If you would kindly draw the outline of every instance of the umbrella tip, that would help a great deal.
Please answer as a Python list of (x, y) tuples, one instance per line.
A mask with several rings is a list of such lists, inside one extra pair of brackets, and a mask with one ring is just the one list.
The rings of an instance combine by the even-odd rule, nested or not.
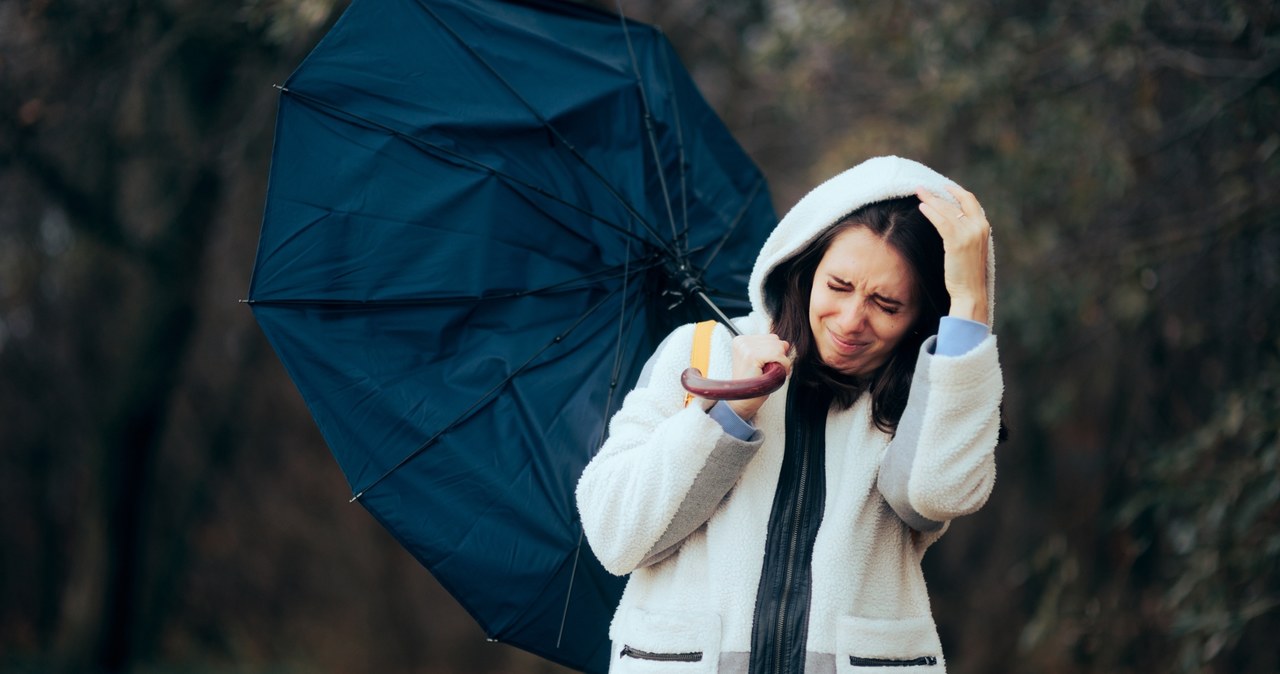
[(278, 84), (273, 84), (273, 87), (283, 92), (289, 92), (288, 88), (282, 85)]
[(354, 495), (349, 501), (349, 503), (353, 503), (360, 499), (363, 495), (363, 491)]

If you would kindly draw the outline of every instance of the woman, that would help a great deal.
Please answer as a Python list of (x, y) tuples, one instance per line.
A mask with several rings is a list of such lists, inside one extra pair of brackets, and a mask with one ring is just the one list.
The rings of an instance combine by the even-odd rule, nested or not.
[(974, 197), (924, 165), (894, 156), (866, 161), (820, 185), (794, 207), (765, 242), (748, 284), (753, 313), (736, 321), (744, 336), (731, 339), (722, 327), (713, 336), (710, 376), (752, 377), (771, 361), (788, 367), (788, 384), (772, 395), (748, 401), (685, 404), (678, 374), (689, 365), (693, 326), (679, 328), (660, 346), (610, 425), (610, 437), (581, 476), (577, 492), (582, 522), (592, 549), (611, 573), (632, 574), (611, 626), (613, 672), (878, 672), (891, 665), (915, 672), (946, 671), (919, 562), (950, 520), (981, 508), (992, 489), (1002, 383), (994, 337), (987, 328), (993, 312), (993, 268), (986, 217)]

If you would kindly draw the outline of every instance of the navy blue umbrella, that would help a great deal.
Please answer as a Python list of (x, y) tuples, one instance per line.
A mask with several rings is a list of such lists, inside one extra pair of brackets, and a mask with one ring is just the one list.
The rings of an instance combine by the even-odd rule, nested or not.
[(688, 295), (716, 298), (727, 312), (746, 310), (744, 290), (754, 256), (776, 220), (763, 178), (700, 95), (665, 38), (651, 27), (576, 4), (536, 0), (356, 0), (282, 88), (267, 203), (248, 303), (305, 401), (359, 502), (440, 580), (491, 636), (572, 667), (603, 672), (608, 664), (607, 626), (624, 581), (605, 573), (582, 538), (573, 493), (579, 474), (601, 443), (607, 422), (662, 334), (706, 311)]

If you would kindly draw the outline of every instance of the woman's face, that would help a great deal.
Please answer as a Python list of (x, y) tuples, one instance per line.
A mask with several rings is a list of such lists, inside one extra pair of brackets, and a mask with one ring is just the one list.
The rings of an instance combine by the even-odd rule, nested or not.
[(840, 233), (831, 243), (817, 267), (810, 298), (809, 321), (819, 355), (825, 364), (842, 373), (860, 376), (870, 374), (886, 362), (914, 323), (919, 311), (911, 269), (899, 253), (865, 227), (855, 226)]

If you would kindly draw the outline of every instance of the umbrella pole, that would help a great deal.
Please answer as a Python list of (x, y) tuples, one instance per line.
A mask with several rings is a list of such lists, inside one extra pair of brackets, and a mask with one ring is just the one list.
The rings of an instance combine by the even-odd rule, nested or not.
[(665, 263), (666, 271), (670, 278), (676, 282), (685, 297), (695, 297), (711, 310), (717, 321), (724, 325), (733, 336), (740, 336), (741, 332), (736, 327), (730, 319), (705, 292), (699, 279), (692, 271), (688, 263), (682, 260), (669, 260)]
[(696, 289), (692, 293), (707, 306), (715, 315), (716, 319), (728, 329), (732, 335), (737, 336), (741, 335), (740, 331), (736, 328), (732, 322), (705, 292), (700, 289)]

